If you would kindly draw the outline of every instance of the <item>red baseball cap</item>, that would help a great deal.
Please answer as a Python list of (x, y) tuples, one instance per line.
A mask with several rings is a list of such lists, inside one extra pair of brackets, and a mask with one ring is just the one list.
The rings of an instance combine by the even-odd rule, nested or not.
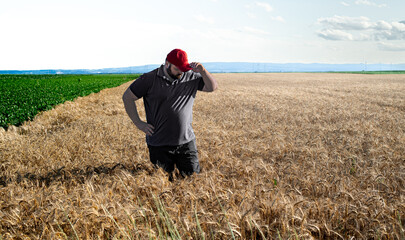
[(192, 68), (188, 62), (188, 60), (186, 52), (180, 49), (173, 49), (167, 56), (167, 61), (179, 68), (181, 71), (186, 72), (192, 69)]

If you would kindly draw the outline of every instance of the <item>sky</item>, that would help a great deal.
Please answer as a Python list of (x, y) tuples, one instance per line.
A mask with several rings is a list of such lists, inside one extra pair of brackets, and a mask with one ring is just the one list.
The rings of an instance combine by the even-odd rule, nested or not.
[(205, 62), (257, 62), (280, 63), (384, 63), (388, 64), (405, 63), (405, 0), (231, 0), (52, 0), (0, 0), (0, 70), (77, 69), (91, 69), (135, 66), (163, 63), (168, 52), (177, 47), (186, 51), (190, 61)]

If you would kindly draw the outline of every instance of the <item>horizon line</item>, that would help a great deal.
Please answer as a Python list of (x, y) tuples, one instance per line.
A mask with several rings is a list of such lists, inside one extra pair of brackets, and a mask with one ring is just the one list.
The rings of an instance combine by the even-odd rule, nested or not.
[[(289, 64), (316, 65), (314, 64), (323, 65), (392, 65), (405, 65), (405, 61), (404, 63), (370, 63), (366, 62), (358, 63), (331, 63), (313, 62), (309, 63), (297, 62), (255, 62), (233, 61), (227, 62), (221, 61), (217, 61), (219, 62), (201, 62), (203, 65), (206, 64), (224, 63), (229, 64), (236, 64), (240, 63), (249, 64)], [(151, 63), (151, 64), (138, 65), (119, 67), (112, 67), (90, 68), (53, 68), (31, 69), (0, 69), (0, 71), (37, 71), (58, 70), (93, 70), (114, 69), (125, 68), (138, 67), (153, 66), (158, 65), (162, 65), (162, 63), (154, 63), (156, 64)]]

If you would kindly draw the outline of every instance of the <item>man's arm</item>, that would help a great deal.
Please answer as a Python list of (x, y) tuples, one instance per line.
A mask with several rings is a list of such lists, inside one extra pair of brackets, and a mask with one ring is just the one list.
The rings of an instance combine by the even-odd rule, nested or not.
[(131, 90), (132, 89), (128, 88), (123, 95), (122, 99), (124, 103), (125, 109), (128, 115), (137, 128), (144, 132), (147, 135), (151, 135), (155, 132), (153, 131), (154, 127), (153, 126), (141, 120), (138, 113), (135, 101), (139, 99)]
[(208, 70), (205, 69), (201, 63), (195, 62), (193, 62), (190, 64), (192, 68), (193, 66), (193, 71), (201, 74), (202, 77), (204, 82), (204, 86), (202, 90), (202, 91), (207, 92), (211, 92), (215, 91), (218, 87), (217, 81), (216, 80), (211, 74)]

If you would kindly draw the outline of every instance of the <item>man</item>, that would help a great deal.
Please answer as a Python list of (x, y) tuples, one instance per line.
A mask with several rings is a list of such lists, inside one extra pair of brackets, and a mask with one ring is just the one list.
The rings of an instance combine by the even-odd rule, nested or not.
[[(209, 72), (205, 69), (201, 63), (195, 62), (189, 64), (186, 52), (180, 49), (174, 49), (167, 56), (165, 64), (154, 70), (144, 74), (134, 81), (126, 91), (123, 96), (123, 100), (127, 114), (138, 129), (145, 133), (150, 156), (150, 160), (156, 167), (160, 167), (169, 173), (169, 180), (173, 181), (173, 172), (176, 166), (182, 176), (188, 176), (194, 173), (199, 173), (200, 169), (194, 133), (191, 125), (192, 121), (192, 110), (197, 91), (211, 92), (217, 89), (217, 82)], [(139, 117), (135, 102), (143, 97), (147, 123), (142, 121)]]

